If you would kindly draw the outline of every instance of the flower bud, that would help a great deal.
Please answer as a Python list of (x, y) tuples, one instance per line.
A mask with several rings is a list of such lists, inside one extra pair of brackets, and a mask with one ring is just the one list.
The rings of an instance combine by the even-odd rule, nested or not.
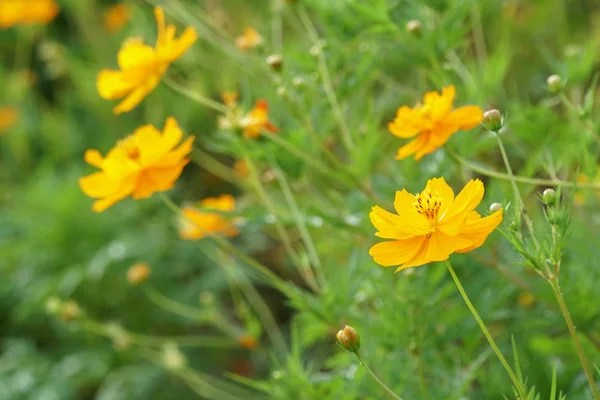
[(407, 32), (416, 36), (420, 36), (422, 28), (422, 24), (420, 21), (416, 20), (411, 20), (409, 21), (408, 21), (405, 27), (405, 28)]
[(357, 352), (360, 347), (360, 338), (358, 333), (355, 329), (350, 326), (346, 325), (342, 330), (338, 331), (336, 337), (339, 343), (342, 347), (348, 351), (353, 352)]
[(543, 191), (542, 196), (542, 201), (547, 205), (551, 205), (555, 203), (556, 199), (556, 193), (554, 189), (548, 188)]
[(146, 281), (149, 277), (151, 273), (151, 270), (147, 263), (139, 262), (129, 268), (127, 272), (127, 278), (128, 282), (132, 285), (138, 285)]
[(76, 319), (81, 316), (81, 311), (78, 305), (78, 303), (73, 300), (68, 300), (63, 303), (59, 313), (59, 318), (66, 322), (69, 322)]
[(485, 112), (483, 116), (483, 125), (490, 131), (497, 132), (503, 127), (504, 123), (504, 119), (502, 113), (496, 109), (492, 109)]
[(559, 93), (565, 87), (564, 83), (562, 79), (559, 75), (554, 74), (550, 76), (549, 76), (546, 81), (548, 89), (551, 93)]
[(266, 59), (267, 64), (274, 70), (276, 71), (280, 71), (283, 65), (283, 57), (279, 54), (275, 54), (268, 56)]
[(165, 368), (171, 370), (177, 370), (185, 367), (187, 361), (184, 355), (180, 350), (176, 342), (168, 342), (163, 346), (162, 357), (162, 362)]
[(257, 339), (253, 336), (249, 334), (244, 334), (240, 336), (239, 336), (237, 340), (240, 345), (241, 346), (246, 349), (251, 350), (255, 349), (257, 347), (258, 343)]
[(492, 213), (496, 212), (502, 209), (502, 205), (499, 203), (495, 202), (491, 204), (489, 208), (489, 211)]

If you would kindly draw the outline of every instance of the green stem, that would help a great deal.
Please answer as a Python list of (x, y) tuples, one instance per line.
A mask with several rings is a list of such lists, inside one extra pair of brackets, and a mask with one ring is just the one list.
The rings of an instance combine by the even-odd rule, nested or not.
[(574, 345), (590, 387), (594, 399), (599, 400), (600, 398), (588, 361), (584, 353), (578, 336), (570, 314), (559, 286), (558, 277), (554, 276), (549, 282), (552, 288), (564, 319), (566, 323)]
[(220, 103), (208, 98), (177, 83), (170, 78), (164, 76), (163, 80), (167, 85), (175, 91), (190, 99), (221, 113), (226, 113), (229, 111), (227, 107)]
[(523, 214), (524, 219), (530, 235), (537, 249), (539, 250), (540, 246), (539, 242), (535, 234), (532, 221), (527, 213), (524, 208), (524, 202), (522, 198), (519, 190), (504, 146), (499, 131), (494, 131), (503, 160), (509, 176), (510, 180), (516, 199), (518, 203), (516, 208), (517, 210), (517, 216), (520, 220), (520, 215)]
[(510, 366), (500, 351), (496, 343), (489, 332), (486, 326), (473, 305), (463, 287), (449, 260), (446, 260), (445, 263), (462, 297), (489, 343), (492, 349), (508, 374), (521, 399), (527, 399), (526, 390), (522, 383), (518, 379)]
[(396, 400), (401, 400), (403, 399), (396, 394), (386, 385), (380, 379), (368, 366), (364, 361), (360, 355), (358, 351), (354, 353), (356, 357), (360, 363), (377, 383), (390, 395), (390, 397)]

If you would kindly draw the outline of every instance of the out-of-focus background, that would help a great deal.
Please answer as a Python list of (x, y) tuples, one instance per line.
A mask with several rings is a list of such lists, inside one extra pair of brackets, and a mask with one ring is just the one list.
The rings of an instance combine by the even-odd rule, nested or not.
[[(218, 114), (162, 84), (131, 113), (113, 115), (114, 102), (99, 98), (95, 77), (102, 68), (116, 68), (116, 55), (124, 39), (139, 36), (152, 45), (157, 33), (151, 7), (160, 3), (179, 30), (194, 25), (201, 38), (167, 73), (168, 78), (219, 102), (221, 91), (238, 91), (246, 109), (260, 98), (269, 100), (271, 120), (280, 128), (280, 137), (318, 159), (322, 159), (315, 137), (335, 149), (338, 121), (322, 83), (322, 51), (347, 127), (360, 138), (357, 152), (341, 156), (346, 169), (391, 203), (394, 191), (405, 187), (417, 192), (431, 176), (444, 176), (458, 189), (468, 177), (484, 178), (488, 190), (481, 208), (510, 199), (510, 185), (459, 165), (444, 149), (419, 162), (393, 160), (400, 141), (388, 134), (386, 126), (400, 105), (417, 103), (425, 92), (456, 83), (458, 103), (501, 108), (511, 128), (505, 139), (516, 171), (522, 176), (594, 180), (597, 171), (598, 123), (593, 104), (600, 66), (600, 3), (590, 0), (475, 1), (229, 0), (125, 2), (125, 14), (112, 14), (116, 1), (61, 0), (59, 16), (46, 24), (20, 25), (0, 30), (0, 399), (202, 399), (176, 374), (117, 339), (120, 328), (143, 336), (137, 341), (168, 355), (171, 338), (186, 337), (172, 352), (183, 353), (190, 368), (223, 379), (265, 399), (380, 399), (384, 396), (352, 359), (333, 344), (334, 333), (347, 322), (361, 330), (366, 355), (386, 382), (392, 382), (405, 399), (500, 399), (511, 387), (441, 266), (429, 265), (404, 276), (375, 265), (366, 252), (375, 239), (367, 215), (374, 202), (357, 189), (344, 186), (269, 141), (254, 141), (249, 145), (258, 162), (263, 183), (280, 208), (294, 244), (303, 240), (275, 175), (283, 172), (292, 187), (330, 285), (307, 301), (292, 300), (257, 280), (252, 282), (293, 350), (287, 357), (275, 356), (251, 302), (243, 301), (214, 245), (179, 239), (175, 217), (156, 196), (143, 201), (124, 200), (100, 215), (91, 211), (91, 200), (81, 192), (77, 180), (93, 170), (82, 160), (86, 148), (104, 152), (146, 122), (161, 128), (167, 116), (174, 116), (186, 133), (196, 135), (196, 147), (228, 167), (240, 158), (228, 147), (217, 126)], [(571, 399), (586, 399), (586, 381), (546, 283), (519, 265), (521, 258), (496, 232), (481, 250), (453, 258), (470, 295), (509, 356), (513, 336), (527, 380), (547, 399), (555, 365), (560, 389)], [(597, 297), (597, 237), (600, 220), (595, 192), (587, 190), (576, 195), (563, 270), (563, 290), (592, 364), (600, 361), (600, 340)], [(256, 193), (247, 192), (215, 175), (209, 165), (189, 164), (169, 197), (181, 204), (225, 193), (238, 197), (239, 208), (246, 221), (234, 243), (303, 291), (307, 289), (276, 234), (272, 213)], [(493, 138), (479, 128), (452, 138), (452, 151), (473, 162), (500, 171), (504, 168)], [(546, 77), (557, 73), (568, 83), (568, 98), (591, 109), (580, 118), (568, 112), (546, 88)], [(127, 279), (128, 268), (141, 261), (152, 267), (149, 287), (133, 286)], [(243, 52), (234, 41), (250, 25), (264, 36), (264, 46)], [(543, 224), (537, 186), (522, 186), (536, 224)], [(69, 300), (76, 314), (49, 315), (48, 307)], [(281, 72), (271, 71), (264, 58), (277, 52), (284, 59)], [(422, 31), (409, 33), (403, 26), (410, 20), (422, 21)], [(309, 18), (316, 31), (311, 32), (302, 16)], [(227, 322), (219, 326), (215, 316), (224, 316)], [(207, 392), (204, 398), (228, 399)]]

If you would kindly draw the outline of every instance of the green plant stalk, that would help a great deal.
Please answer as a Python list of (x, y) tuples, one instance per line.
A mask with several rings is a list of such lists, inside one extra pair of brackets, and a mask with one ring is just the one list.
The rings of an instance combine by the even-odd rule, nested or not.
[(391, 390), (368, 366), (364, 361), (358, 351), (354, 352), (354, 353), (359, 362), (376, 382), (384, 389), (386, 393), (390, 395), (390, 397), (396, 400), (402, 400), (402, 398), (400, 397)]
[(163, 80), (170, 88), (188, 98), (200, 104), (210, 108), (218, 112), (222, 113), (226, 113), (229, 111), (227, 107), (220, 103), (206, 97), (196, 92), (186, 88), (177, 83), (168, 77), (164, 77)]
[(515, 179), (514, 180), (514, 175), (504, 146), (502, 140), (498, 131), (494, 131), (503, 160), (508, 173), (515, 197), (518, 203), (516, 208), (517, 210), (517, 216), (520, 220), (520, 215), (523, 214), (524, 219), (530, 235), (537, 249), (539, 250), (540, 244), (535, 234), (532, 221), (527, 213), (524, 208), (524, 202), (522, 198)]
[(569, 311), (559, 286), (558, 276), (554, 276), (549, 282), (551, 286), (561, 311), (563, 317), (567, 325), (571, 337), (590, 387), (594, 400), (600, 400), (600, 396), (597, 388), (587, 359), (584, 353)]
[(492, 349), (508, 374), (521, 399), (526, 399), (526, 389), (518, 379), (514, 372), (500, 351), (498, 347), (480, 316), (471, 302), (460, 281), (453, 268), (449, 260), (445, 260), (445, 263), (462, 297), (489, 343)]

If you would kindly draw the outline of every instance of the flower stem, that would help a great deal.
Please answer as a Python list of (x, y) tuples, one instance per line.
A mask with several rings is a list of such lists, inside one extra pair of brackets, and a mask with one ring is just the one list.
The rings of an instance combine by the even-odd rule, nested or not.
[(511, 184), (517, 201), (517, 215), (519, 219), (522, 212), (527, 227), (530, 235), (537, 249), (539, 249), (540, 245), (535, 233), (532, 222), (530, 218), (524, 208), (524, 202), (522, 198), (514, 177), (514, 175), (504, 146), (502, 140), (498, 131), (493, 131), (497, 139), (501, 154), (510, 179)]
[(564, 319), (566, 323), (574, 345), (585, 373), (587, 379), (594, 399), (599, 400), (600, 398), (595, 382), (586, 357), (581, 346), (577, 333), (570, 314), (559, 286), (558, 277), (556, 276), (549, 280), (549, 282), (552, 288)]
[(497, 345), (488, 330), (485, 324), (474, 307), (464, 289), (449, 260), (446, 260), (445, 263), (462, 297), (481, 329), (489, 344), (513, 382), (513, 384), (521, 399), (527, 399), (526, 390), (522, 383), (518, 379), (510, 366), (500, 351)]
[(199, 93), (189, 89), (177, 83), (171, 79), (166, 76), (163, 80), (170, 88), (188, 98), (198, 103), (208, 107), (218, 112), (222, 113), (226, 113), (229, 111), (226, 106), (218, 102), (208, 98), (204, 96)]
[(398, 400), (402, 400), (403, 399), (396, 394), (386, 385), (380, 379), (368, 366), (360, 355), (358, 351), (357, 351), (353, 353), (355, 354), (355, 355), (358, 360), (376, 382), (389, 394), (391, 398)]

